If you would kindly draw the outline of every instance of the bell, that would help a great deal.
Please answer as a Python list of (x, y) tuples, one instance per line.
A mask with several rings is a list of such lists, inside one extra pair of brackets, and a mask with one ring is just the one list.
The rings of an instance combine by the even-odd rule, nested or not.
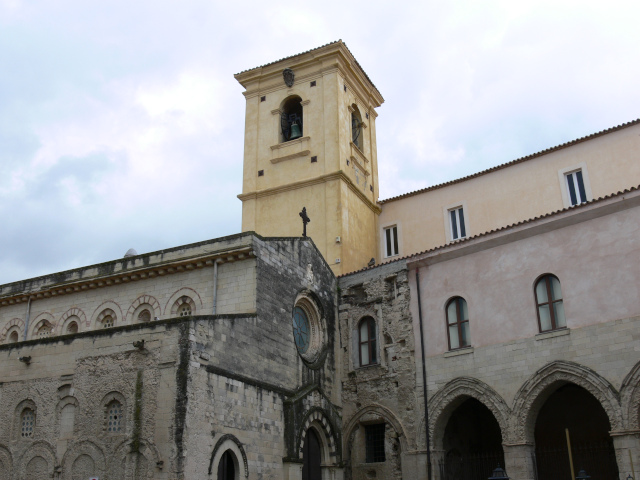
[(291, 128), (289, 140), (291, 140), (299, 138), (303, 135), (300, 128), (298, 124), (294, 122), (291, 126)]

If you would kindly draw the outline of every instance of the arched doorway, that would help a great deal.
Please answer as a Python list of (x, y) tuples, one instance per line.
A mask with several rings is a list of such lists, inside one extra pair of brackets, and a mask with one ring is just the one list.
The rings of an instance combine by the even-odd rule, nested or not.
[(231, 450), (226, 450), (222, 456), (218, 465), (217, 480), (236, 480), (236, 461), (235, 456)]
[(608, 417), (604, 409), (597, 399), (582, 387), (569, 383), (560, 387), (549, 396), (538, 413), (535, 424), (536, 466), (539, 478), (553, 480), (557, 478), (567, 478), (571, 476), (566, 430), (569, 431), (574, 470), (576, 475), (583, 468), (593, 479), (606, 480), (618, 480), (618, 472), (612, 440), (608, 433), (611, 429)]
[(303, 459), (302, 480), (322, 480), (321, 469), (321, 445), (318, 437), (313, 428), (309, 428), (306, 433), (303, 451)]
[(444, 456), (439, 465), (441, 480), (486, 480), (500, 463), (504, 467), (504, 460), (501, 431), (497, 421), (489, 409), (479, 401), (473, 398), (468, 398), (456, 408), (450, 417), (445, 428), (443, 440)]

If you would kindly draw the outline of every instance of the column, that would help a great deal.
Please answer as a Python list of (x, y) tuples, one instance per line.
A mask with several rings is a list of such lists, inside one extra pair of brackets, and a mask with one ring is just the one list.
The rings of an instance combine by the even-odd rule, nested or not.
[(621, 480), (627, 478), (631, 475), (637, 480), (640, 476), (640, 431), (629, 431), (611, 432), (610, 434), (613, 440), (617, 463)]
[(534, 461), (535, 449), (534, 445), (529, 443), (520, 443), (518, 444), (503, 444), (505, 464), (503, 467), (506, 471), (507, 475), (513, 480), (535, 480), (536, 476)]

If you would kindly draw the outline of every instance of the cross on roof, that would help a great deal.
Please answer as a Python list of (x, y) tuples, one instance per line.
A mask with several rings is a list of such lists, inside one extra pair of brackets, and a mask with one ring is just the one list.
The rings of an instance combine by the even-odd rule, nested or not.
[(306, 237), (307, 235), (306, 231), (307, 223), (311, 223), (309, 222), (311, 221), (307, 215), (306, 208), (307, 207), (303, 207), (302, 211), (298, 215), (302, 218), (303, 226), (303, 237)]

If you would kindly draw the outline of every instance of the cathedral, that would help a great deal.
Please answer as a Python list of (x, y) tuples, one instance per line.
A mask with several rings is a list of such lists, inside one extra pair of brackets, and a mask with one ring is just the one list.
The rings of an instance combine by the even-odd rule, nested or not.
[(246, 104), (241, 233), (150, 253), (127, 252), (123, 258), (0, 286), (0, 414), (0, 479), (317, 480), (440, 480), (637, 479), (640, 465), (640, 119), (463, 177), (388, 199), (379, 199), (376, 119), (384, 98), (343, 41), (338, 41), (234, 75), (244, 89)]

